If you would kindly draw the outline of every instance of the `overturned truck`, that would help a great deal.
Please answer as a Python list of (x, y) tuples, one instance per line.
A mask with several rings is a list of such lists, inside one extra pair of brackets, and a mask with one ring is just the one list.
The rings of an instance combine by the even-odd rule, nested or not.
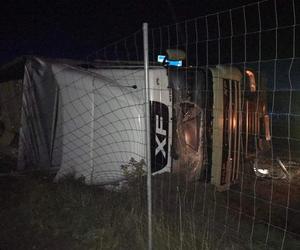
[[(56, 171), (56, 181), (67, 175), (73, 175), (77, 178), (83, 177), (87, 184), (108, 184), (125, 179), (124, 167), (137, 163), (144, 163), (146, 152), (144, 77), (144, 69), (140, 63), (119, 63), (102, 61), (90, 63), (62, 59), (56, 60), (33, 57), (25, 57), (3, 66), (0, 70), (0, 158), (9, 157), (15, 161), (9, 171), (24, 171), (41, 169)], [(207, 68), (192, 67), (172, 68), (152, 64), (149, 69), (152, 173), (157, 174), (167, 172), (184, 172), (190, 180), (203, 178), (215, 185), (221, 190), (225, 190), (238, 180), (240, 165), (243, 159), (254, 152), (258, 144), (262, 150), (267, 147), (270, 136), (269, 119), (266, 99), (263, 89), (263, 81), (259, 81), (261, 86), (257, 86), (254, 72), (249, 69), (244, 72), (235, 67), (219, 65)]]

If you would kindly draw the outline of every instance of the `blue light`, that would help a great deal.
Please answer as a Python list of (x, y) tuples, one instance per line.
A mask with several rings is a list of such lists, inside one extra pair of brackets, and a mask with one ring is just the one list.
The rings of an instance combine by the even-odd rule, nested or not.
[(182, 67), (182, 60), (173, 61), (171, 60), (166, 59), (166, 56), (162, 55), (158, 55), (157, 61), (161, 63), (165, 63), (164, 62), (169, 66), (180, 67)]
[(179, 61), (168, 61), (170, 60), (167, 61), (169, 66), (182, 67), (182, 61), (181, 60)]
[(158, 57), (157, 61), (161, 63), (163, 63), (164, 59), (165, 61), (166, 56), (162, 55), (158, 55)]

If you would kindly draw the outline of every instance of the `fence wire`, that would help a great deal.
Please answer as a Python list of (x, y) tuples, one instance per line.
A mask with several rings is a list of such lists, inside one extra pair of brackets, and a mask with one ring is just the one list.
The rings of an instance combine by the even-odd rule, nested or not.
[[(67, 176), (81, 177), (86, 184), (102, 185), (113, 190), (129, 189), (134, 198), (127, 213), (137, 213), (138, 218), (133, 224), (147, 224), (145, 174), (150, 168), (152, 172), (152, 213), (153, 249), (298, 249), (300, 236), (300, 131), (300, 54), (299, 43), (300, 5), (298, 1), (267, 0), (173, 24), (149, 29), (149, 56), (150, 128), (151, 166), (146, 165), (145, 87), (143, 34), (141, 30), (92, 54), (85, 61), (53, 60), (34, 57), (15, 63), (25, 65), (24, 69), (11, 76), (11, 65), (1, 69), (1, 123), (0, 132), (1, 154), (14, 159), (18, 168), (13, 170), (52, 169), (56, 171), (55, 181), (59, 181)], [(142, 236), (143, 241), (147, 241), (146, 228), (141, 227), (139, 232)], [(170, 64), (181, 59), (183, 65), (179, 67)], [(9, 108), (15, 113), (16, 120), (9, 117)], [(158, 55), (164, 56), (163, 62), (158, 62)]]

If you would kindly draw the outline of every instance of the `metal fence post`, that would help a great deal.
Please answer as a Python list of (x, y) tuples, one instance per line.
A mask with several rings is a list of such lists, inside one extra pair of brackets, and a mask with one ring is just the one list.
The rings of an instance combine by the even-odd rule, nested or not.
[(145, 82), (145, 116), (146, 130), (145, 134), (146, 144), (146, 153), (147, 175), (147, 194), (148, 216), (148, 250), (152, 250), (152, 203), (151, 180), (151, 144), (150, 137), (151, 133), (150, 128), (150, 104), (149, 81), (149, 59), (148, 36), (148, 23), (143, 23), (143, 34), (144, 60)]

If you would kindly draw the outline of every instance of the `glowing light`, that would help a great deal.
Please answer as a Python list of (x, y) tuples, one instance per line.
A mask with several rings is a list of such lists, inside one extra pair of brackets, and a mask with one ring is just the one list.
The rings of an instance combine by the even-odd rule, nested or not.
[(249, 70), (247, 70), (245, 71), (248, 77), (249, 77), (250, 83), (250, 91), (252, 92), (256, 92), (256, 82), (254, 74)]
[(235, 129), (237, 125), (237, 122), (236, 117), (233, 117), (233, 122), (232, 120), (233, 124), (233, 129)]
[(257, 169), (258, 172), (265, 175), (269, 174), (269, 170), (267, 169)]
[(182, 60), (170, 60), (166, 59), (166, 56), (164, 55), (158, 55), (157, 60), (158, 62), (162, 63), (166, 62), (164, 63), (167, 63), (168, 66), (181, 67), (182, 67)]
[(269, 173), (270, 175), (269, 169), (258, 168), (257, 165), (257, 160), (254, 164), (254, 165), (253, 169), (257, 176), (262, 177), (268, 177)]

